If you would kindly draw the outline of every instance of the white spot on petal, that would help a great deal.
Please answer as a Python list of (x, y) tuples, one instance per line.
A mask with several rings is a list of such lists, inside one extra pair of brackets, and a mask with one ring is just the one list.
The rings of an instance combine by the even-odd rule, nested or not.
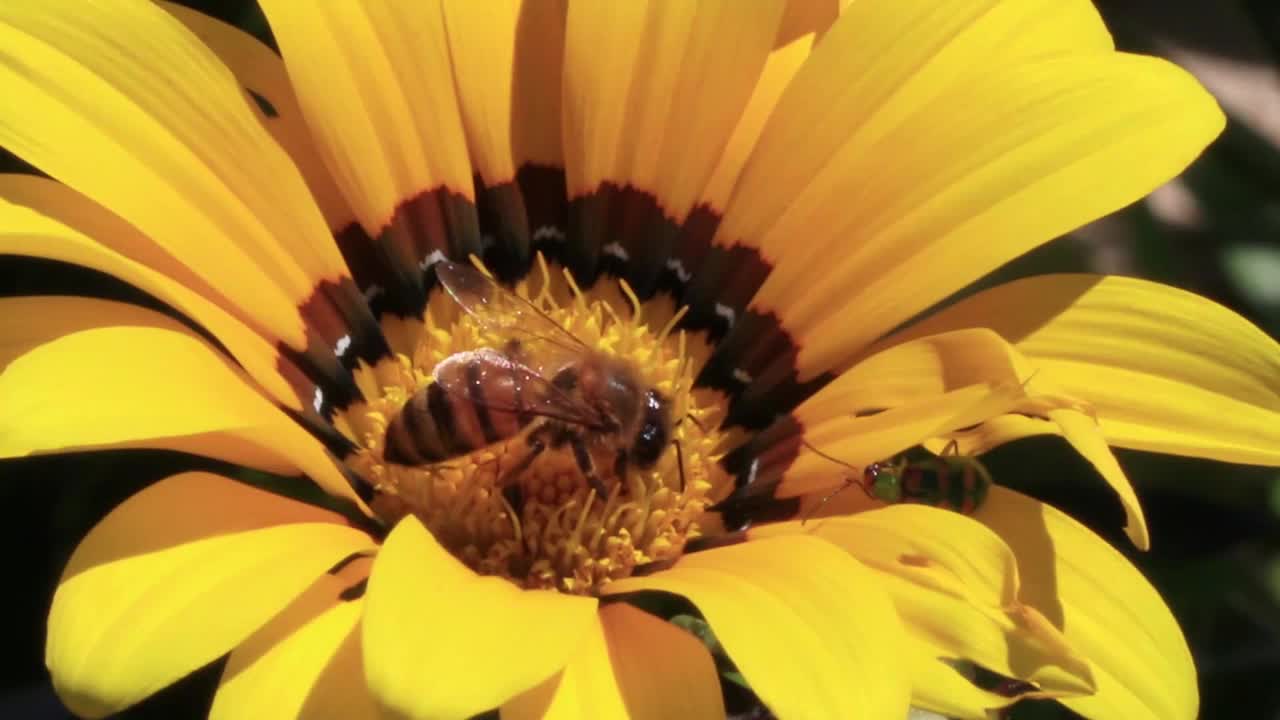
[(666, 263), (666, 267), (673, 272), (681, 282), (686, 283), (692, 278), (692, 274), (683, 266), (682, 260), (675, 258), (669, 258)]
[(424, 271), (424, 272), (438, 262), (446, 259), (443, 253), (439, 250), (434, 250), (419, 262), (420, 270)]
[(340, 358), (344, 356), (352, 344), (352, 340), (350, 334), (348, 334), (341, 337), (337, 342), (334, 349), (335, 355)]
[(566, 240), (566, 235), (560, 228), (553, 226), (543, 226), (536, 229), (533, 235), (533, 241), (539, 241), (550, 240), (558, 242), (562, 242)]
[(625, 262), (629, 261), (629, 256), (625, 249), (618, 242), (613, 242), (604, 246), (602, 249), (603, 254), (611, 256)]
[(732, 328), (736, 320), (736, 313), (734, 309), (721, 303), (716, 303), (714, 309), (716, 314), (724, 318), (727, 322), (729, 328)]
[(324, 395), (322, 389), (316, 386), (313, 401), (313, 406), (317, 413), (321, 412), (324, 400)]
[(731, 372), (734, 379), (743, 384), (749, 384), (753, 381), (753, 377), (746, 371), (740, 368), (736, 368)]

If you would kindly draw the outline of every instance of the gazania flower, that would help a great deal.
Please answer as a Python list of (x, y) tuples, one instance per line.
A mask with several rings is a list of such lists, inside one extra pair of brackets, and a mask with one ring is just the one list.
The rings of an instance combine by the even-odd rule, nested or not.
[[(1238, 316), (1199, 297), (1138, 280), (1078, 275), (1027, 279), (974, 295), (916, 322), (907, 322), (1009, 258), (1134, 200), (1179, 172), (1222, 128), (1221, 112), (1190, 76), (1160, 60), (1117, 53), (1093, 8), (1082, 0), (857, 0), (839, 13), (816, 2), (372, 2), (262, 2), (284, 60), (239, 31), (174, 5), (42, 1), (0, 3), (0, 143), (50, 176), (0, 177), (0, 252), (83, 266), (120, 278), (155, 300), (146, 306), (84, 296), (5, 297), (0, 315), (0, 454), (10, 457), (83, 448), (160, 447), (229, 463), (227, 474), (195, 470), (162, 480), (117, 507), (83, 540), (62, 577), (49, 617), (47, 662), (59, 695), (75, 713), (96, 718), (125, 708), (227, 654), (213, 716), (466, 717), (498, 708), (502, 717), (723, 717), (735, 702), (760, 702), (779, 717), (904, 718), (910, 706), (973, 719), (1025, 697), (1053, 697), (1087, 717), (1189, 719), (1197, 712), (1195, 672), (1179, 628), (1158, 595), (1117, 551), (1053, 508), (989, 482), (976, 454), (1032, 433), (1063, 435), (1115, 488), (1135, 544), (1149, 543), (1141, 508), (1108, 445), (1280, 465), (1280, 348)], [(290, 477), (324, 489), (324, 504), (277, 493)], [(278, 479), (254, 488), (237, 465)]]

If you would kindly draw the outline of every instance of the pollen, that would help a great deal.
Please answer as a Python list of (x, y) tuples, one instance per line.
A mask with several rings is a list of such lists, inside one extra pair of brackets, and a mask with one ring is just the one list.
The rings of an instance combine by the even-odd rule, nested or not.
[[(684, 311), (664, 296), (642, 303), (624, 282), (603, 279), (587, 291), (539, 255), (533, 273), (513, 288), (504, 289), (467, 269), (457, 270), (450, 292), (434, 291), (420, 321), (391, 318), (383, 323), (396, 355), (355, 371), (364, 399), (339, 414), (334, 424), (360, 447), (347, 461), (376, 491), (371, 507), (387, 526), (412, 513), (460, 560), (481, 574), (501, 576), (524, 587), (590, 595), (644, 564), (678, 558), (687, 542), (702, 535), (701, 515), (731, 482), (717, 462), (730, 439), (718, 429), (724, 414), (723, 400), (713, 392), (693, 389), (693, 378), (707, 351), (705, 343), (676, 327)], [(475, 277), (484, 288), (462, 285)]]

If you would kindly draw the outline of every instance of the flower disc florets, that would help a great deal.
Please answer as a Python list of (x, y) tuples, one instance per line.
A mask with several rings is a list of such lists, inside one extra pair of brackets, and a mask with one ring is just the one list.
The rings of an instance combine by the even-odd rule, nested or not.
[[(655, 464), (645, 469), (629, 462), (618, 476), (616, 458), (630, 449), (634, 437), (562, 423), (568, 434), (583, 434), (606, 496), (599, 498), (568, 443), (533, 452), (538, 427), (556, 419), (534, 415), (515, 435), (435, 463), (408, 465), (387, 460), (387, 429), (413, 396), (437, 381), (432, 372), (449, 356), (485, 348), (502, 351), (516, 338), (527, 353), (538, 354), (538, 339), (508, 337), (462, 307), (445, 292), (434, 292), (420, 322), (384, 319), (384, 330), (403, 351), (355, 374), (365, 400), (345, 410), (336, 424), (361, 446), (350, 463), (376, 489), (372, 508), (389, 526), (410, 512), (419, 518), (443, 545), (477, 572), (505, 577), (523, 586), (590, 595), (612, 579), (629, 576), (636, 566), (678, 557), (687, 541), (700, 535), (699, 519), (714, 491), (729, 481), (715, 462), (725, 440), (717, 428), (722, 412), (713, 393), (691, 390), (694, 370), (705, 348), (674, 329), (680, 314), (667, 298), (641, 303), (625, 284), (602, 281), (589, 291), (579, 289), (568, 274), (551, 269), (540, 256), (536, 271), (513, 291), (593, 351), (623, 361), (644, 388), (658, 391), (670, 416), (670, 439)], [(454, 395), (453, 403), (475, 401)], [(534, 357), (519, 360), (532, 367)]]

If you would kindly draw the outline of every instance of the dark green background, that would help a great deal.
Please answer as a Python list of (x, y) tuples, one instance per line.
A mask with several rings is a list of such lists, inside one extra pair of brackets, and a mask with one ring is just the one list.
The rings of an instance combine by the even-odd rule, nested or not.
[[(1029, 274), (1059, 271), (1117, 272), (1145, 277), (1198, 292), (1236, 309), (1274, 336), (1280, 333), (1280, 135), (1256, 114), (1280, 111), (1280, 5), (1273, 0), (1109, 0), (1099, 3), (1122, 49), (1170, 55), (1214, 74), (1210, 81), (1239, 89), (1229, 130), (1183, 177), (1202, 209), (1203, 224), (1192, 228), (1170, 225), (1143, 202), (1083, 231), (1051, 243), (980, 282), (980, 286)], [(1087, 523), (1125, 552), (1161, 590), (1184, 628), (1199, 668), (1203, 718), (1280, 718), (1280, 488), (1277, 470), (1120, 451), (1121, 461), (1136, 484), (1150, 521), (1154, 549), (1144, 554), (1133, 551), (1120, 532), (1123, 517), (1111, 493), (1087, 465), (1056, 439), (1031, 439), (1003, 447), (983, 457), (999, 481), (1053, 503)], [(0, 658), (0, 717), (64, 718), (50, 691), (43, 663), (43, 622), (60, 568), (79, 538), (114, 505), (147, 483), (190, 465), (187, 458), (147, 452), (115, 452), (30, 459), (0, 464), (0, 505), (7, 514), (3, 527), (5, 607)], [(91, 285), (97, 293), (134, 299), (136, 295), (108, 279), (47, 264), (0, 259), (0, 295), (66, 291)], [(218, 673), (215, 665), (159, 695), (126, 715), (161, 718), (202, 717)], [(267, 37), (265, 22), (252, 2), (200, 0), (187, 3)], [(1017, 718), (1050, 718), (1070, 716), (1048, 704), (1018, 708)], [(30, 169), (0, 151), (0, 170)]]

